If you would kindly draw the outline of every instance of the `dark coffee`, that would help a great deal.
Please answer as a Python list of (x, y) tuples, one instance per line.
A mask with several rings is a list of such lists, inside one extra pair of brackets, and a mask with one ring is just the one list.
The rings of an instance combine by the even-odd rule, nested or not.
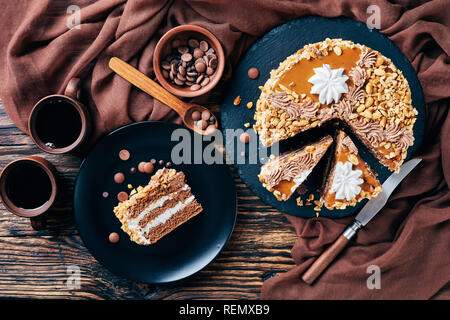
[(52, 185), (49, 177), (43, 168), (31, 161), (23, 161), (15, 164), (11, 167), (6, 180), (5, 187), (6, 193), (12, 203), (19, 208), (27, 210), (39, 208), (49, 201), (52, 193)]
[(55, 98), (44, 102), (39, 111), (36, 120), (36, 134), (39, 139), (50, 148), (64, 148), (73, 144), (79, 138), (82, 128), (82, 119), (75, 106), (68, 101), (60, 98)]

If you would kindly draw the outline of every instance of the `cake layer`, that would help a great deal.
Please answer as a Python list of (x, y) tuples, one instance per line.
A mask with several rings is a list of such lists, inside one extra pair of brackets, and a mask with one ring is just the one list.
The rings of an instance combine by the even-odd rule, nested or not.
[(169, 169), (164, 168), (157, 171), (147, 186), (138, 188), (136, 192), (131, 194), (129, 200), (119, 203), (114, 210), (115, 214), (122, 224), (122, 229), (129, 234), (131, 240), (139, 244), (146, 245), (153, 244), (182, 224), (198, 214), (203, 210), (201, 206), (195, 198), (188, 184), (186, 184), (184, 173)]
[(354, 206), (360, 201), (365, 198), (369, 199), (377, 196), (382, 189), (382, 186), (371, 169), (368, 164), (363, 161), (358, 154), (358, 151), (352, 140), (342, 130), (337, 135), (334, 157), (332, 160), (330, 172), (322, 192), (322, 196), (321, 200), (326, 208), (330, 210), (335, 209), (344, 209), (348, 206)]
[(326, 152), (333, 140), (330, 136), (326, 136), (319, 141), (304, 147), (301, 149), (288, 152), (269, 160), (266, 164), (262, 166), (259, 176), (260, 181), (267, 190), (273, 193), (278, 200), (288, 200), (298, 187), (303, 183)]
[(269, 146), (276, 142), (294, 136), (299, 133), (321, 125), (328, 120), (338, 118), (345, 121), (354, 132), (366, 145), (379, 161), (390, 169), (397, 171), (406, 156), (408, 147), (414, 143), (413, 128), (418, 111), (411, 106), (411, 92), (407, 81), (402, 74), (389, 59), (380, 53), (365, 46), (341, 39), (328, 39), (318, 43), (307, 45), (283, 61), (276, 70), (272, 70), (270, 77), (261, 89), (261, 94), (256, 104), (255, 123), (254, 128), (264, 145)]

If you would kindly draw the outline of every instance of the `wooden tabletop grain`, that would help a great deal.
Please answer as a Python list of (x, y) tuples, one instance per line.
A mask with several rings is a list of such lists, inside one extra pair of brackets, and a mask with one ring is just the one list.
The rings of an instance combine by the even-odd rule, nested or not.
[[(73, 155), (56, 156), (43, 153), (36, 148), (29, 137), (16, 128), (6, 113), (0, 101), (0, 169), (4, 168), (8, 162), (26, 155), (39, 155), (51, 161), (56, 167), (62, 179), (60, 198), (48, 214), (47, 228), (37, 231), (32, 228), (29, 219), (18, 217), (10, 213), (0, 203), (0, 298), (63, 298), (86, 299), (258, 299), (263, 281), (273, 275), (287, 271), (295, 265), (289, 253), (297, 237), (292, 226), (280, 212), (265, 204), (250, 191), (231, 167), (237, 189), (238, 199), (238, 215), (236, 225), (231, 238), (219, 256), (200, 272), (186, 279), (174, 283), (161, 285), (151, 285), (133, 282), (116, 276), (103, 267), (89, 252), (84, 245), (74, 224), (72, 205), (73, 189), (81, 159)], [(70, 281), (74, 266), (80, 270), (80, 285)]]

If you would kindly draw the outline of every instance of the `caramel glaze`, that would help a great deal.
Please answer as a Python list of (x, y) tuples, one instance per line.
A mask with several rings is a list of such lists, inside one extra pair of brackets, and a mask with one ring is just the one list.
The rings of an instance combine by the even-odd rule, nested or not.
[[(374, 175), (372, 171), (358, 155), (355, 155), (358, 160), (358, 165), (353, 164), (352, 169), (355, 170), (362, 170), (362, 179), (365, 181), (360, 186), (363, 191), (369, 196), (374, 195), (376, 187), (381, 187), (381, 185)], [(344, 199), (340, 200), (335, 200), (335, 193), (331, 194), (327, 191), (331, 188), (332, 183), (332, 179), (330, 175), (330, 179), (328, 182), (327, 190), (325, 190), (323, 200), (325, 206), (329, 209), (335, 208), (335, 203), (344, 203), (348, 202)], [(349, 156), (350, 154), (347, 147), (342, 146), (335, 156), (335, 162), (340, 161), (344, 163), (349, 161)], [(362, 199), (366, 197), (361, 195), (361, 193), (353, 199), (352, 203), (356, 204), (358, 202)], [(335, 173), (332, 171), (331, 175)]]
[[(294, 187), (295, 183), (293, 180), (288, 181), (286, 180), (282, 180), (272, 189), (275, 191), (279, 191), (281, 194), (286, 196), (289, 197), (293, 192), (291, 188)], [(275, 195), (278, 199), (278, 197), (276, 194)], [(279, 200), (282, 198), (280, 197), (281, 198), (277, 200)]]
[[(324, 64), (328, 64), (333, 69), (344, 68), (343, 74), (348, 75), (350, 70), (356, 66), (356, 62), (359, 60), (361, 51), (358, 47), (350, 48), (343, 46), (342, 48), (342, 53), (339, 57), (334, 51), (328, 51), (328, 55), (309, 59), (311, 60), (302, 59), (292, 66), (290, 70), (286, 72), (280, 77), (279, 84), (280, 84), (296, 92), (298, 95), (305, 94), (311, 97), (313, 101), (318, 102), (318, 95), (315, 94), (311, 95), (310, 92), (313, 85), (307, 80), (314, 75), (314, 68), (320, 67)], [(353, 84), (350, 76), (346, 83), (350, 88)], [(294, 86), (290, 85), (295, 82)]]
[[(278, 200), (283, 200), (282, 198), (283, 196), (287, 198), (288, 198), (295, 192), (295, 188), (293, 191), (292, 189), (295, 185), (295, 183), (293, 179), (288, 181), (284, 180), (280, 181), (277, 185), (273, 187), (273, 192), (278, 191), (279, 191), (281, 195), (274, 194)], [(327, 141), (323, 143), (318, 146), (315, 146), (313, 150), (310, 151), (313, 156), (314, 162), (315, 162), (312, 168), (314, 168), (320, 160), (321, 159), (317, 160), (317, 150), (328, 148), (332, 141), (332, 139), (330, 138), (331, 141)], [(325, 150), (324, 154), (327, 151)]]

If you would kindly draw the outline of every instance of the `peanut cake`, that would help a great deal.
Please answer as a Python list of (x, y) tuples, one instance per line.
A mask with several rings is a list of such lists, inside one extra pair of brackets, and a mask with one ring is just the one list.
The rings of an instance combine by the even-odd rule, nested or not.
[(134, 192), (132, 192), (128, 200), (120, 202), (114, 209), (115, 214), (122, 224), (122, 229), (129, 235), (131, 240), (141, 245), (148, 245), (156, 243), (157, 241), (187, 221), (203, 211), (201, 204), (196, 200), (195, 196), (191, 193), (191, 189), (185, 180), (185, 176), (183, 172), (178, 172), (174, 169), (163, 168), (159, 170), (152, 176), (148, 185), (144, 187), (140, 187)]
[(267, 190), (273, 193), (277, 200), (287, 201), (296, 190), (307, 178), (329, 148), (333, 141), (332, 136), (326, 136), (319, 141), (309, 145), (301, 149), (288, 152), (269, 160), (266, 164), (262, 166), (259, 176), (259, 179)]
[(366, 198), (376, 197), (382, 189), (381, 185), (372, 169), (362, 160), (358, 154), (358, 149), (348, 135), (345, 134), (344, 131), (339, 131), (336, 141), (335, 150), (333, 157), (330, 163), (330, 169), (324, 187), (322, 191), (321, 200), (324, 206), (329, 210), (338, 209), (344, 209), (348, 206), (354, 206), (360, 201)]
[(270, 77), (261, 89), (261, 93), (256, 105), (254, 128), (264, 146), (269, 146), (278, 141), (292, 137), (299, 133), (318, 126), (331, 119), (339, 119), (345, 122), (381, 163), (396, 172), (406, 157), (408, 148), (414, 143), (413, 127), (416, 120), (417, 110), (411, 105), (411, 92), (407, 81), (391, 60), (380, 53), (363, 45), (340, 39), (327, 39), (321, 42), (307, 45), (281, 62), (278, 68), (271, 71)]

